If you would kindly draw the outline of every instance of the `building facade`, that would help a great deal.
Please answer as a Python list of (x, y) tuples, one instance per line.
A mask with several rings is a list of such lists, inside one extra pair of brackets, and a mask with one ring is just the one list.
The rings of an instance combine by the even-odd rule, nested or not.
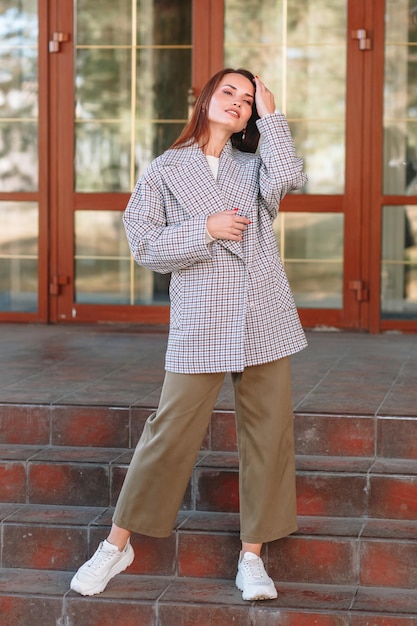
[(390, 330), (417, 331), (417, 0), (116, 0), (2, 0), (0, 8), (0, 321), (53, 323), (116, 322), (163, 324), (169, 322), (168, 276), (158, 275), (133, 264), (120, 218), (136, 180), (153, 157), (167, 148), (181, 131), (198, 90), (213, 73), (223, 67), (247, 67), (274, 91), (278, 108), (286, 114), (309, 180), (305, 188), (286, 197), (275, 225), (277, 241), (305, 328), (336, 328), (378, 332)]

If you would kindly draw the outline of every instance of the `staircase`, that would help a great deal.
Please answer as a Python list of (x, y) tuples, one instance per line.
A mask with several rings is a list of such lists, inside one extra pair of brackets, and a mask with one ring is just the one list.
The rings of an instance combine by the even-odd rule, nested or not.
[(69, 406), (2, 404), (0, 410), (0, 515), (1, 531), (0, 626), (413, 626), (417, 626), (417, 417), (295, 413), (299, 525), (299, 532), (265, 547), (264, 561), (279, 590), (278, 600), (250, 603), (242, 601), (234, 581), (239, 542), (237, 455), (233, 412), (226, 410), (215, 411), (172, 535), (165, 540), (133, 536), (136, 558), (131, 568), (111, 581), (105, 593), (88, 599), (68, 590), (72, 575), (107, 534), (114, 505), (135, 444), (151, 409), (137, 407)]

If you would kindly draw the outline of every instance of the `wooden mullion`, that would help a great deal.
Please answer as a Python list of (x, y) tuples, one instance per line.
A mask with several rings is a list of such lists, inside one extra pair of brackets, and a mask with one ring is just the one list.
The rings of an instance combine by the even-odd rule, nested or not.
[(193, 42), (192, 65), (192, 87), (196, 96), (200, 93), (201, 89), (207, 81), (212, 75), (223, 67), (224, 12), (224, 0), (193, 0), (192, 40)]
[(113, 322), (147, 324), (169, 324), (169, 319), (170, 313), (168, 305), (148, 305), (144, 306), (120, 305), (103, 305), (97, 306), (93, 304), (78, 304), (74, 303), (74, 314), (71, 319), (67, 318), (59, 321), (67, 321), (75, 323), (88, 323)]
[(104, 192), (102, 193), (74, 193), (73, 199), (74, 203), (73, 207), (74, 211), (81, 210), (117, 210), (122, 211), (125, 209), (130, 197), (130, 193), (108, 193)]
[(367, 325), (371, 333), (378, 333), (382, 328), (381, 323), (381, 288), (382, 214), (383, 138), (383, 108), (384, 74), (385, 24), (385, 3), (378, 0), (367, 2), (368, 21), (372, 24), (373, 51), (371, 56), (367, 58), (366, 75), (365, 124), (369, 127), (368, 141), (365, 147), (365, 165), (364, 174), (368, 182), (368, 195), (364, 197), (365, 214), (368, 226), (366, 230), (363, 245), (367, 247), (368, 253), (366, 257), (368, 271), (370, 296)]
[(51, 232), (51, 248), (54, 261), (51, 265), (50, 279), (51, 283), (54, 276), (65, 276), (69, 278), (68, 283), (62, 286), (59, 294), (49, 297), (53, 321), (62, 321), (71, 318), (74, 295), (74, 143), (75, 130), (74, 109), (74, 44), (73, 21), (73, 0), (55, 0), (57, 5), (53, 30), (61, 31), (69, 35), (69, 41), (60, 45), (60, 52), (49, 55), (54, 72), (54, 83), (53, 100), (55, 108), (51, 136), (54, 158), (54, 178), (53, 190), (54, 204), (53, 208), (54, 220)]
[(39, 197), (38, 201), (39, 213), (38, 258), (38, 319), (42, 322), (49, 322), (49, 296), (48, 292), (49, 274), (49, 223), (50, 201), (49, 195), (50, 173), (49, 130), (49, 109), (48, 102), (49, 78), (48, 42), (49, 34), (49, 23), (48, 0), (39, 0), (38, 5), (39, 33), (38, 73), (39, 97), (38, 153), (39, 165)]
[(362, 263), (360, 243), (363, 181), (358, 174), (363, 168), (363, 122), (364, 56), (365, 52), (359, 50), (358, 42), (350, 36), (352, 31), (364, 28), (364, 14), (363, 3), (359, 3), (354, 0), (349, 0), (348, 5), (348, 13), (346, 38), (347, 46), (346, 103), (346, 165), (344, 207), (345, 220), (344, 255), (343, 315), (342, 322), (343, 327), (355, 329), (360, 328), (360, 304), (356, 297), (356, 293), (349, 288), (350, 281), (362, 279)]
[(319, 195), (299, 194), (295, 193), (293, 194), (288, 194), (283, 200), (280, 206), (280, 211), (293, 212), (323, 212), (336, 213), (344, 211), (344, 196), (340, 195)]

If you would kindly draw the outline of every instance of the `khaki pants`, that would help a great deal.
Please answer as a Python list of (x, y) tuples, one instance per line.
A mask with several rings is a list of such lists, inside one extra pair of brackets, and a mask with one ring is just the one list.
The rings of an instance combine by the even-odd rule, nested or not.
[[(290, 364), (291, 358), (287, 357), (270, 363), (248, 367), (241, 373), (232, 373), (235, 398), (236, 425), (240, 462), (239, 481), (241, 540), (251, 543), (264, 543), (287, 535), (297, 530), (294, 454), (294, 443)], [(156, 537), (164, 537), (170, 535), (219, 393), (225, 377), (224, 373), (186, 375), (166, 372), (158, 410), (149, 417), (133, 457), (118, 500), (113, 519), (117, 526), (135, 532)]]

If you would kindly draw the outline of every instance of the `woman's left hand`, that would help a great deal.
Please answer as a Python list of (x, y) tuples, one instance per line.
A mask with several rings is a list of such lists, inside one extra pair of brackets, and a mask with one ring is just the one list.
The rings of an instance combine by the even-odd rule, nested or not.
[(255, 101), (257, 110), (260, 117), (267, 114), (274, 113), (276, 109), (274, 95), (256, 75), (255, 78), (256, 89), (255, 96)]

